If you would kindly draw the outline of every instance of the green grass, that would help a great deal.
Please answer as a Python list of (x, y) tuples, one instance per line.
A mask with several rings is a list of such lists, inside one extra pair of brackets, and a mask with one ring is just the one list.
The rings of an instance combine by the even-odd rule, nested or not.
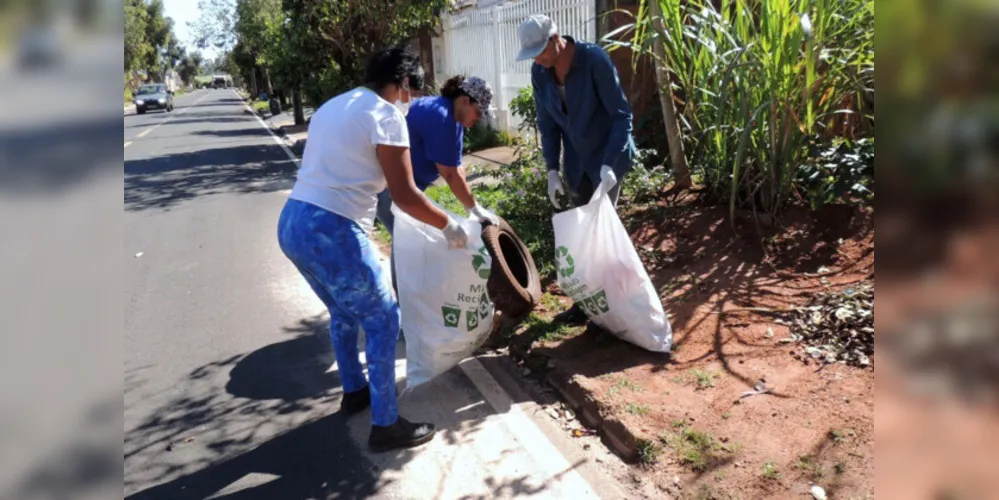
[(850, 429), (830, 429), (828, 433), (828, 438), (836, 444), (839, 444), (845, 441), (848, 437), (852, 437), (855, 433)]
[(465, 216), (466, 212), (465, 208), (450, 190), (449, 186), (434, 184), (425, 191), (426, 196), (438, 204), (444, 209), (454, 214), (461, 216)]
[(804, 455), (799, 457), (794, 466), (808, 475), (809, 478), (813, 480), (818, 480), (825, 476), (825, 472), (824, 468), (817, 458), (811, 455)]
[(259, 114), (262, 114), (269, 111), (269, 105), (268, 101), (256, 100), (252, 102), (251, 106), (254, 111)]
[(546, 310), (551, 311), (556, 311), (561, 309), (562, 305), (560, 301), (557, 297), (546, 292), (542, 296), (540, 301), (542, 305)]
[(626, 389), (632, 392), (640, 392), (642, 388), (630, 380), (626, 378), (622, 377), (616, 381), (608, 391), (608, 395), (614, 395)]
[(663, 450), (659, 444), (653, 441), (645, 439), (638, 439), (636, 445), (639, 462), (646, 465), (650, 465), (658, 462)]
[(649, 410), (648, 406), (632, 403), (627, 403), (625, 406), (625, 411), (631, 415), (642, 416), (648, 414)]
[(376, 220), (375, 229), (372, 235), (373, 239), (382, 246), (391, 247), (391, 236), (385, 226), (381, 222)]
[(133, 95), (131, 91), (128, 89), (124, 89), (123, 96), (124, 103), (128, 104), (132, 103), (133, 99)]
[(695, 377), (697, 388), (701, 390), (714, 387), (714, 380), (717, 376), (714, 372), (697, 369), (693, 369), (690, 373)]
[(768, 461), (763, 464), (761, 471), (761, 477), (768, 479), (774, 480), (780, 477), (780, 473), (776, 465), (773, 461)]
[(677, 421), (671, 426), (679, 432), (667, 433), (660, 437), (660, 440), (674, 450), (680, 462), (696, 472), (703, 472), (713, 463), (719, 460), (721, 454), (730, 454), (731, 450), (727, 447), (719, 447), (716, 440), (710, 433), (698, 431), (688, 427), (684, 421)]

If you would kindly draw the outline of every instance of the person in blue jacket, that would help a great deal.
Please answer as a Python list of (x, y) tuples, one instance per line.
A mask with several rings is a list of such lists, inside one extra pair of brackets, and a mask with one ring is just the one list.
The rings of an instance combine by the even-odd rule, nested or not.
[[(596, 45), (560, 36), (554, 22), (545, 15), (531, 15), (518, 26), (518, 33), (521, 49), (517, 57), (518, 61), (533, 59), (531, 74), (533, 93), (537, 110), (537, 124), (548, 175), (548, 197), (556, 209), (562, 208), (557, 197), (565, 193), (560, 175), (560, 157), (562, 173), (568, 186), (571, 203), (577, 207), (587, 204), (601, 181), (615, 185), (608, 193), (612, 203), (616, 206), (620, 190), (620, 182), (632, 166), (635, 150), (632, 134), (632, 113), (622, 88), (615, 68), (606, 52)], [(560, 318), (565, 321), (584, 321), (585, 315), (577, 304)]]

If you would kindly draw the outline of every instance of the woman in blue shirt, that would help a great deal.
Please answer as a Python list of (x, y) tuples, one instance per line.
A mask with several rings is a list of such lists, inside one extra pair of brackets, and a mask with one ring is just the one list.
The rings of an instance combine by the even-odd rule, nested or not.
[[(492, 99), (492, 89), (483, 78), (458, 75), (446, 81), (439, 96), (428, 96), (412, 101), (406, 113), (406, 119), (410, 140), (410, 151), (414, 180), (418, 189), (424, 191), (439, 178), (443, 177), (452, 192), (467, 210), (470, 217), (498, 225), (498, 217), (477, 203), (466, 180), (466, 171), (461, 165), (464, 129), (473, 127), (483, 116), (487, 115)], [(379, 195), (376, 216), (392, 235), (394, 220), (391, 210), (392, 199), (386, 189)], [(393, 262), (392, 271), (394, 284), (395, 267)]]

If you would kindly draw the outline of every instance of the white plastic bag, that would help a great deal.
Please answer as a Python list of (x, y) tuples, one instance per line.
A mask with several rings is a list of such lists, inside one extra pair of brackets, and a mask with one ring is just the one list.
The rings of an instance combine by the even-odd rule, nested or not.
[(657, 293), (626, 231), (609, 199), (608, 192), (613, 186), (602, 182), (587, 205), (553, 215), (556, 250), (558, 282), (564, 293), (572, 298), (597, 325), (626, 341), (653, 352), (669, 352), (672, 346), (672, 331)]
[(494, 307), (487, 295), (486, 284), (493, 263), (482, 241), (480, 223), (452, 215), (459, 221), (469, 237), (466, 249), (450, 250), (441, 230), (417, 221), (393, 205), (392, 210), (395, 216), (393, 240), (393, 252), (395, 256), (396, 280), (401, 311), (401, 327), (405, 334), (407, 357), (407, 389), (424, 383), (452, 368), (468, 356), (484, 342), (492, 327)]

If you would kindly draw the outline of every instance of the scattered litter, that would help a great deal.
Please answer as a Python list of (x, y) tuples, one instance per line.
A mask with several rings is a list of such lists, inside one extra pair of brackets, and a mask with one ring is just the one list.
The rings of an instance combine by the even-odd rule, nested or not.
[(841, 292), (828, 292), (816, 294), (808, 306), (788, 312), (784, 317), (790, 323), (793, 333), (790, 339), (781, 339), (779, 343), (802, 342), (806, 345), (804, 350), (807, 355), (821, 364), (843, 363), (854, 366), (867, 367), (871, 366), (874, 352), (874, 290), (870, 282), (848, 288)]
[(585, 436), (591, 436), (596, 434), (596, 432), (592, 430), (588, 429), (577, 429), (572, 429), (572, 436), (577, 438)]
[(145, 252), (137, 252), (135, 255), (136, 258), (142, 257), (144, 253)]
[(822, 266), (817, 269), (817, 274), (823, 274), (828, 273), (832, 270), (831, 269), (825, 266)]
[(583, 445), (583, 449), (585, 450), (589, 450), (591, 448), (591, 444), (589, 443), (584, 443)]
[(778, 343), (783, 344), (785, 344), (795, 342), (795, 339), (788, 337), (789, 338), (785, 338), (779, 339)]
[(774, 330), (772, 327), (768, 327), (766, 332), (765, 335), (768, 338), (773, 338), (774, 336)]
[(821, 486), (813, 484), (810, 489), (810, 493), (815, 500), (827, 500), (827, 495), (825, 491)]
[(739, 399), (741, 399), (752, 396), (770, 393), (770, 390), (767, 386), (764, 380), (758, 380), (755, 385), (754, 390), (748, 391), (743, 392)]
[(188, 436), (190, 437), (185, 438), (183, 442), (185, 443), (189, 443), (194, 441), (195, 438), (192, 436)]

